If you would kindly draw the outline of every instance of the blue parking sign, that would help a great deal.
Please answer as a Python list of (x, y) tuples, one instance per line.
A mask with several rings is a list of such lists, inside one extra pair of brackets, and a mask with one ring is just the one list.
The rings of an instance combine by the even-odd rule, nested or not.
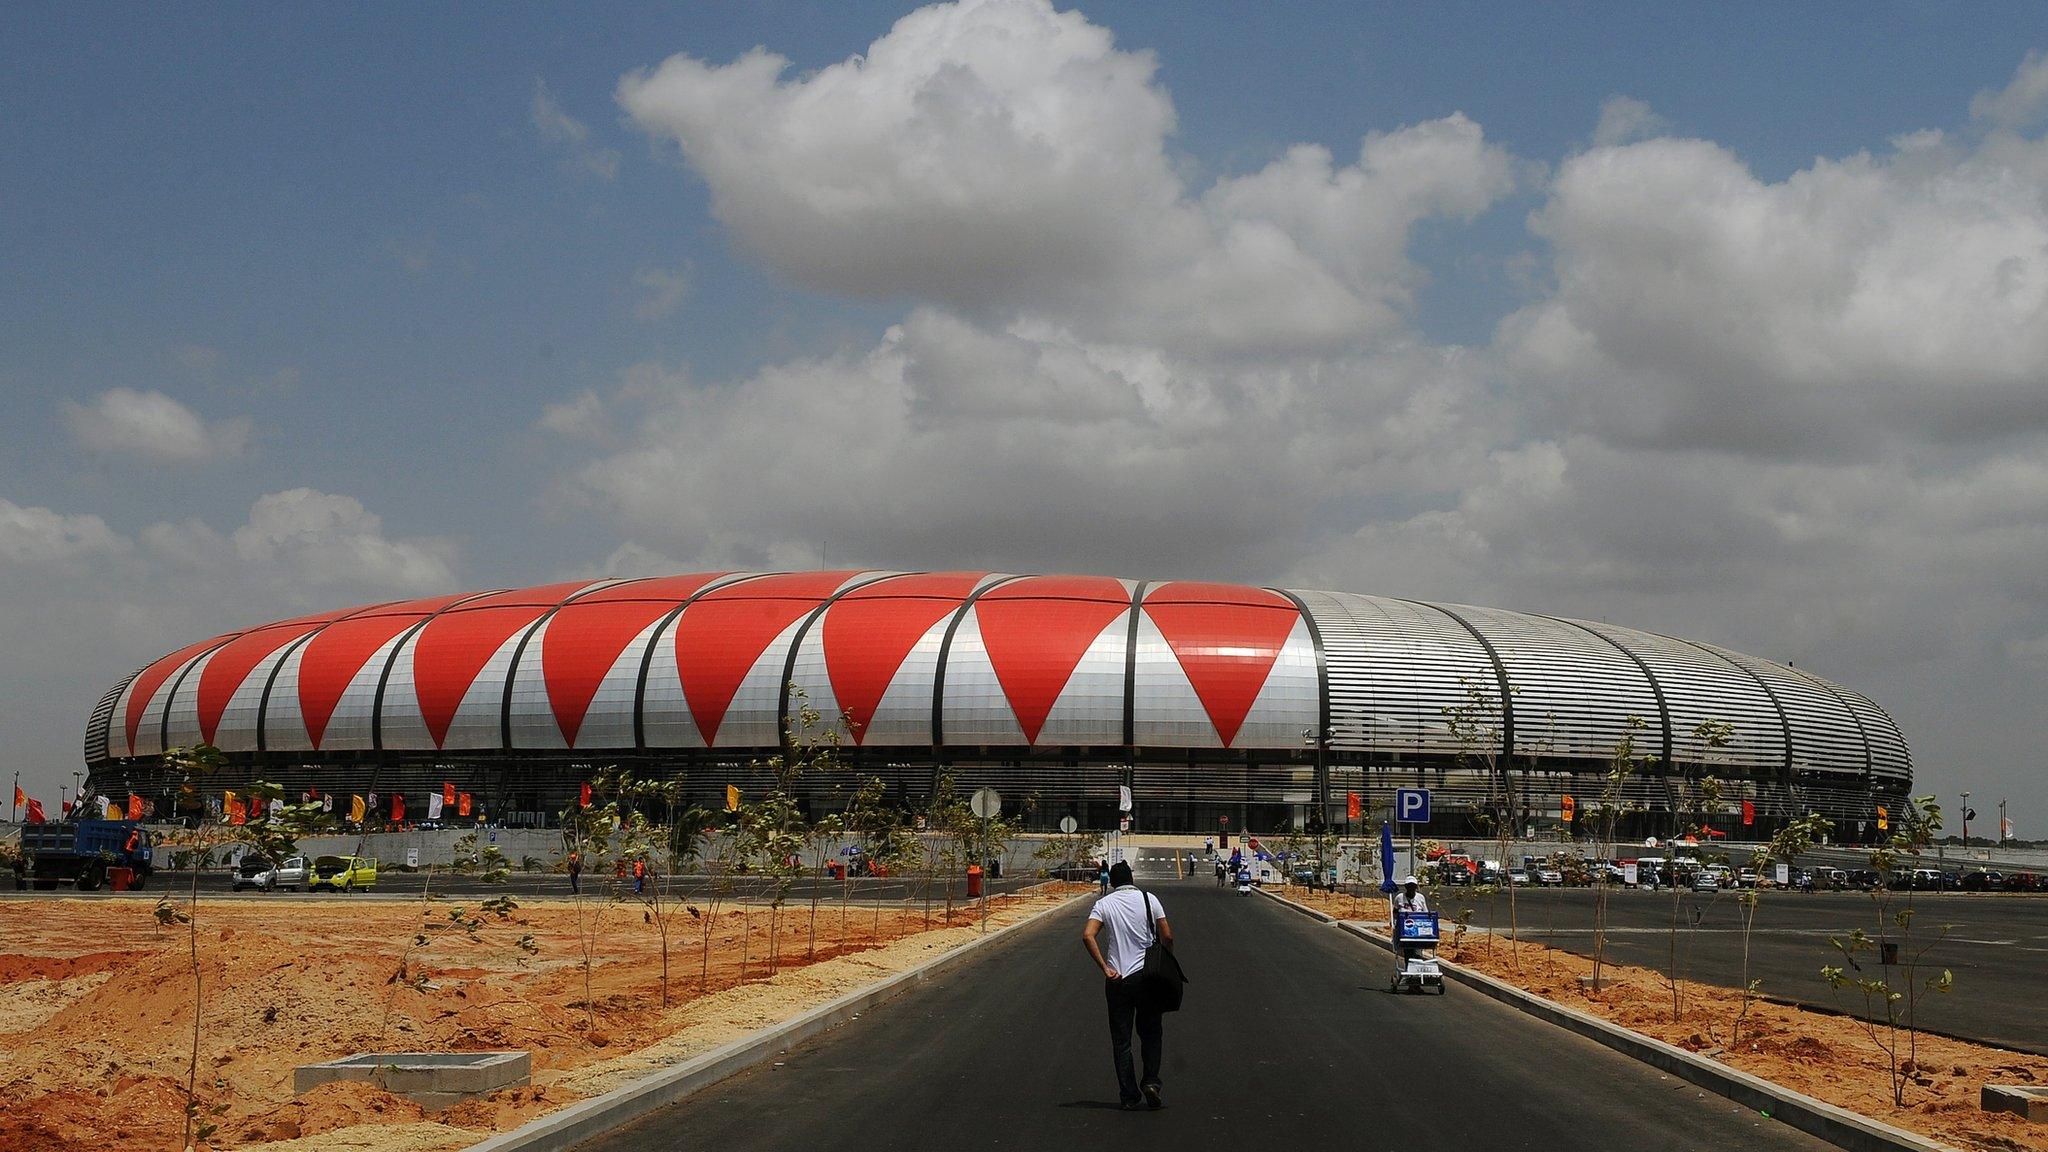
[(1428, 823), (1431, 818), (1431, 799), (1429, 790), (1425, 788), (1398, 788), (1395, 797), (1395, 818), (1398, 823)]

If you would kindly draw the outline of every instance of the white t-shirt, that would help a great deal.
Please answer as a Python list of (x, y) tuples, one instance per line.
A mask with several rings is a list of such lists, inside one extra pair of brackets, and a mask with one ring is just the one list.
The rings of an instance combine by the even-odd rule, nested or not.
[(1424, 891), (1418, 887), (1413, 897), (1408, 897), (1404, 890), (1397, 890), (1394, 897), (1396, 910), (1407, 911), (1424, 912), (1430, 910)]
[[(1154, 938), (1154, 922), (1166, 916), (1157, 898), (1128, 885), (1116, 889), (1096, 902), (1087, 919), (1103, 923), (1097, 939), (1106, 963), (1125, 978), (1142, 969), (1146, 950)], [(1145, 917), (1146, 904), (1152, 913), (1150, 922)]]

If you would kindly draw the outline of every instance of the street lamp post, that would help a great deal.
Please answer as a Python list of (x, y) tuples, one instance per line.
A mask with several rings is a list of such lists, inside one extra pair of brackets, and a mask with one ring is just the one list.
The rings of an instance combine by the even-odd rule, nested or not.
[(1961, 792), (1962, 847), (1967, 855), (1969, 848), (1969, 822), (1974, 814), (1969, 806), (1970, 792), (1966, 790)]

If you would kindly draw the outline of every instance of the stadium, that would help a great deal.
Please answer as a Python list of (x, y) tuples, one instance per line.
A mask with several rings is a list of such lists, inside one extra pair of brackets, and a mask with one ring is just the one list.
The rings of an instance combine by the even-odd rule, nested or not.
[[(1872, 836), (1879, 805), (1896, 804), (1911, 785), (1910, 751), (1892, 719), (1868, 698), (1805, 670), (1666, 635), (1581, 620), (1368, 595), (1196, 582), (958, 572), (833, 571), (699, 574), (576, 582), (371, 605), (251, 627), (194, 643), (151, 662), (105, 694), (86, 725), (87, 791), (174, 803), (179, 789), (160, 764), (164, 749), (213, 743), (227, 758), (209, 793), (262, 778), (292, 793), (380, 794), (374, 825), (400, 796), (414, 819), (449, 784), (477, 798), (472, 820), (547, 826), (593, 774), (610, 767), (681, 779), (702, 803), (721, 804), (727, 786), (762, 791), (785, 739), (819, 740), (795, 721), (812, 708), (838, 733), (845, 770), (803, 778), (804, 804), (827, 811), (869, 776), (908, 808), (923, 804), (943, 777), (962, 790), (991, 785), (1029, 828), (1049, 828), (1070, 815), (1092, 829), (1263, 832), (1384, 819), (1396, 786), (1435, 789), (1436, 829), (1458, 836), (1507, 815), (1525, 832), (1555, 830), (1600, 801), (1619, 744), (1629, 738), (1640, 765), (1618, 785), (1625, 835), (1666, 834), (1702, 822), (1733, 831), (1747, 800), (1755, 837), (1806, 811), (1829, 816), (1843, 841)], [(1717, 811), (1700, 806), (1699, 779), (1724, 781)]]

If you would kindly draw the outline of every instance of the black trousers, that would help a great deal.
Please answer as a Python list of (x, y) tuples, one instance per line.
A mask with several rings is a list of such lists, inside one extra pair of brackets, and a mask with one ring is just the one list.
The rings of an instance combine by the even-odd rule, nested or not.
[[(1163, 1038), (1161, 1012), (1143, 992), (1141, 986), (1122, 980), (1107, 980), (1105, 986), (1113, 1055), (1121, 1102), (1136, 1103), (1141, 1100), (1141, 1084), (1159, 1084)], [(1142, 1051), (1142, 1079), (1134, 1073), (1132, 1043), (1134, 1026)]]

